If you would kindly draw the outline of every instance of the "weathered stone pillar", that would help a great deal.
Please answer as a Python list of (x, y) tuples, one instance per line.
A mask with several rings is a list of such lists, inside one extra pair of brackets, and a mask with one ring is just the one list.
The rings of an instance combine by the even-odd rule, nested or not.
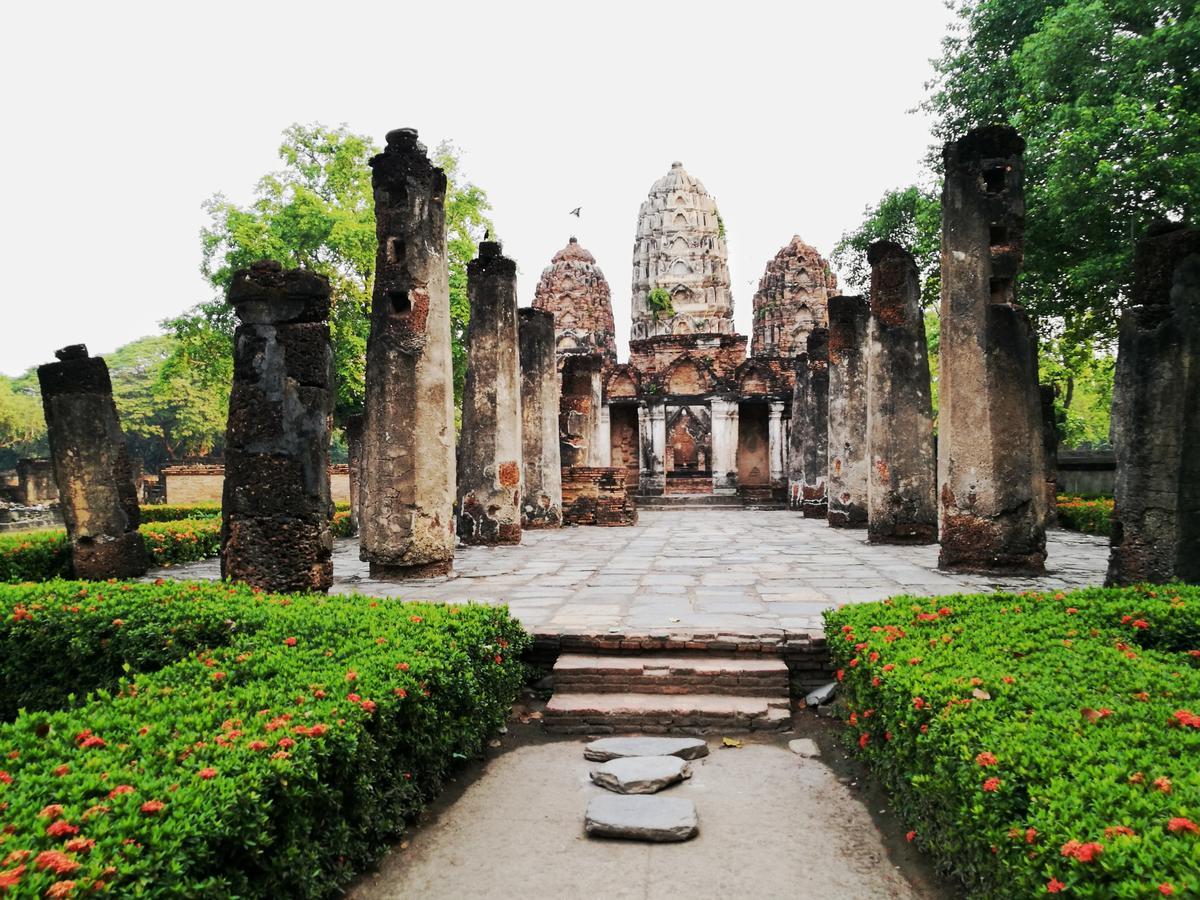
[(791, 445), (789, 456), (789, 493), (792, 508), (801, 510), (805, 518), (825, 518), (827, 514), (828, 430), (828, 402), (829, 384), (828, 361), (828, 329), (817, 327), (806, 338), (806, 352), (797, 359), (790, 437)]
[(1162, 222), (1152, 228), (1136, 248), (1132, 306), (1121, 317), (1113, 399), (1113, 439), (1117, 464), (1108, 583), (1121, 585), (1141, 582), (1162, 583), (1176, 579), (1189, 583), (1200, 583), (1200, 230)]
[(375, 578), (423, 577), (448, 573), (453, 561), (455, 478), (453, 385), (444, 214), (446, 175), (430, 162), (413, 129), (401, 129), (388, 133), (386, 150), (372, 159), (378, 246), (367, 353), (362, 475), (361, 556)]
[(917, 267), (911, 254), (896, 243), (881, 241), (872, 244), (867, 252), (871, 270), (870, 309), (867, 352), (867, 379), (868, 539), (875, 543), (934, 543), (937, 538), (936, 465), (933, 440), (930, 373)]
[(518, 337), (521, 378), (522, 457), (524, 462), (522, 513), (522, 528), (556, 528), (562, 525), (562, 476), (558, 428), (559, 412), (559, 388), (556, 364), (554, 319), (552, 312), (531, 308), (519, 308), (518, 313)]
[(480, 243), (478, 257), (468, 264), (468, 293), (471, 313), (467, 336), (468, 356), (462, 411), (462, 423), (458, 464), (458, 536), (466, 544), (513, 544), (521, 542), (521, 491), (522, 453), (520, 369), (517, 330), (516, 262), (502, 255), (499, 242), (487, 241)]
[(1055, 386), (1050, 384), (1040, 384), (1039, 395), (1042, 420), (1042, 434), (1045, 500), (1045, 526), (1057, 525), (1057, 457), (1059, 441), (1058, 414), (1055, 405), (1057, 390)]
[(71, 549), (75, 577), (92, 580), (135, 577), (145, 573), (148, 560), (139, 527), (140, 515), (126, 444), (113, 399), (109, 373), (103, 357), (89, 357), (86, 345), (72, 345), (56, 351), (57, 362), (39, 366), (38, 375), (54, 474)]
[(644, 495), (660, 495), (665, 491), (666, 418), (665, 413), (665, 402), (661, 400), (648, 400), (639, 407), (639, 435), (641, 468), (639, 492)]
[(736, 458), (738, 438), (739, 408), (736, 399), (732, 400), (715, 397), (710, 400), (713, 494), (718, 495), (733, 495), (737, 493), (737, 465)]
[(351, 522), (355, 534), (360, 533), (362, 500), (361, 496), (363, 423), (363, 415), (357, 414), (348, 417), (344, 430), (348, 453), (350, 508)]
[(1037, 573), (1044, 570), (1045, 551), (1043, 455), (1035, 337), (1025, 312), (1015, 301), (1015, 283), (1023, 253), (1023, 139), (1009, 126), (988, 126), (945, 145), (941, 265), (942, 293), (939, 372), (938, 477), (940, 488), (940, 569)]
[(783, 487), (784, 483), (785, 437), (783, 418), (784, 405), (783, 401), (769, 401), (768, 408), (768, 442), (769, 464), (769, 479), (772, 490)]
[(867, 376), (866, 343), (869, 306), (860, 296), (839, 296), (830, 298), (828, 305), (829, 322), (828, 481), (828, 525), (835, 527), (865, 527), (867, 523), (868, 462), (866, 444), (867, 412)]
[(566, 356), (562, 365), (559, 429), (562, 466), (589, 466), (599, 453), (594, 446), (599, 426), (602, 401), (601, 380), (602, 356), (590, 354)]
[(284, 270), (278, 262), (264, 261), (235, 273), (227, 296), (240, 321), (234, 336), (234, 374), (229, 406), (222, 505), (221, 560), (222, 577), (273, 592), (326, 591), (332, 583), (332, 513), (329, 471), (330, 422), (333, 408), (332, 359), (329, 328), (330, 290), (327, 278), (302, 269)]

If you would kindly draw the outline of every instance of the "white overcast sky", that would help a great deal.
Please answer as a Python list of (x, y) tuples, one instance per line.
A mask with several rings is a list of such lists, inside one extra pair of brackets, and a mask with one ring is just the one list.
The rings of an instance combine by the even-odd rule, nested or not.
[(951, 16), (940, 0), (866, 0), (566, 2), (224, 2), (14, 2), (0, 10), (0, 113), (6, 129), (0, 152), (6, 199), (0, 229), (4, 298), (0, 337), (0, 373), (17, 374), (69, 343), (84, 342), (99, 353), (158, 330), (159, 321), (213, 295), (199, 273), (202, 202), (216, 191), (246, 203), (259, 176), (276, 167), (281, 131), (293, 122), (342, 123), (381, 142), (391, 127), (415, 126), (429, 148), (448, 137), (462, 149), (465, 174), (488, 191), (499, 236), (519, 265), (521, 304), (528, 305), (541, 270), (572, 233), (593, 253), (610, 281), (623, 356), (628, 338), (631, 257), (638, 207), (652, 183), (677, 159), (714, 194), (727, 225), (736, 322), (748, 334), (752, 295), (765, 263), (796, 233), (828, 255), (835, 241), (884, 190), (914, 182), (930, 138), (927, 118), (914, 112)]

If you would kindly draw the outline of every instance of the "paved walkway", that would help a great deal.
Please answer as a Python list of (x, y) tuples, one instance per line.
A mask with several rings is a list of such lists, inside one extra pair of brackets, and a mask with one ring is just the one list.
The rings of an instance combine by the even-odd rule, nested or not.
[(820, 760), (802, 759), (787, 750), (783, 736), (772, 743), (747, 743), (740, 749), (719, 749), (715, 741), (708, 757), (692, 762), (693, 777), (661, 795), (693, 799), (699, 816), (699, 835), (686, 843), (660, 845), (585, 837), (583, 823), (588, 800), (603, 790), (591, 784), (581, 742), (561, 742), (519, 747), (489, 762), (480, 777), (452, 805), (439, 805), (435, 819), (419, 829), (348, 892), (351, 900), (530, 898), (553, 900), (675, 900), (679, 898), (827, 898), (839, 900), (933, 900), (947, 895), (898, 871), (866, 807)]
[[(875, 600), (901, 594), (935, 595), (996, 590), (1060, 590), (1103, 583), (1108, 553), (1106, 539), (1056, 529), (1049, 533), (1048, 575), (1039, 579), (943, 574), (936, 569), (937, 546), (897, 547), (867, 544), (864, 531), (834, 529), (789, 511), (679, 509), (641, 512), (639, 525), (629, 528), (574, 527), (548, 531), (527, 531), (520, 547), (460, 548), (452, 576), (399, 583), (370, 580), (367, 564), (359, 561), (357, 539), (339, 541), (335, 551), (335, 591), (439, 601), (505, 603), (530, 630), (566, 633), (606, 630), (687, 629), (820, 631), (822, 611), (839, 604)], [(219, 578), (218, 562), (211, 560), (150, 573), (182, 579)]]

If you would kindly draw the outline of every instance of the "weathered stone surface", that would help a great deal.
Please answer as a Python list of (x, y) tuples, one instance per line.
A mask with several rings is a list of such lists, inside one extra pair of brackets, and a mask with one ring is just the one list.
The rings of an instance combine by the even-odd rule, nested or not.
[(352, 525), (355, 533), (359, 532), (361, 525), (361, 500), (363, 417), (360, 413), (347, 418), (345, 428), (345, 437), (348, 453), (350, 508)]
[(517, 336), (516, 262), (502, 255), (500, 243), (489, 241), (480, 243), (479, 256), (468, 264), (468, 291), (471, 313), (468, 335), (468, 365), (463, 395), (462, 426), (458, 457), (458, 536), (465, 544), (519, 544), (521, 537), (522, 443), (520, 367)]
[[(1058, 480), (1058, 457), (1060, 416), (1055, 404), (1058, 391), (1057, 386), (1050, 384), (1039, 384), (1042, 435), (1046, 521), (1047, 528), (1058, 524), (1057, 508)], [(1065, 419), (1065, 413), (1060, 417)]]
[(221, 576), (271, 592), (328, 591), (333, 578), (331, 517), (333, 512), (329, 473), (330, 420), (333, 406), (333, 362), (327, 318), (330, 306), (328, 280), (309, 272), (283, 269), (276, 261), (264, 261), (235, 273), (228, 297), (240, 321), (234, 337), (234, 373), (226, 437), (226, 463), (222, 502)]
[(548, 310), (521, 307), (518, 311), (518, 337), (521, 379), (522, 456), (524, 468), (521, 520), (523, 528), (554, 528), (562, 525), (562, 477), (558, 427), (560, 392), (556, 366), (554, 317)]
[(691, 769), (688, 762), (676, 756), (660, 756), (616, 758), (605, 763), (590, 772), (591, 780), (599, 786), (618, 794), (654, 794), (691, 776)]
[(1022, 258), (1025, 208), (1023, 194), (1023, 139), (1008, 125), (979, 128), (945, 146), (941, 269), (942, 291), (939, 373), (938, 476), (940, 495), (940, 569), (1039, 573), (1045, 569), (1045, 500), (1041, 414), (1037, 383), (1036, 339), (1025, 310), (1016, 302), (1015, 283)]
[(603, 453), (599, 435), (603, 403), (602, 392), (602, 357), (594, 354), (568, 356), (562, 363), (559, 420), (560, 459), (562, 467), (581, 466), (606, 466), (608, 461)]
[(700, 738), (634, 737), (611, 737), (589, 742), (584, 749), (585, 759), (604, 762), (610, 760), (629, 757), (674, 756), (686, 760), (692, 760), (708, 755), (708, 748), (706, 742)]
[(139, 529), (140, 515), (128, 452), (113, 399), (110, 377), (103, 357), (89, 357), (85, 345), (74, 345), (55, 352), (59, 361), (37, 368), (53, 470), (69, 538), (75, 576), (82, 579), (133, 578), (146, 572), (148, 559)]
[(544, 269), (535, 291), (532, 308), (549, 312), (553, 315), (556, 352), (559, 358), (572, 354), (598, 354), (611, 364), (616, 362), (615, 328), (609, 286), (593, 255), (580, 245), (575, 237), (571, 237), (567, 245), (553, 256), (550, 266)]
[(789, 740), (788, 747), (794, 753), (805, 758), (819, 758), (821, 755), (820, 750), (815, 741), (809, 738)]
[(828, 326), (827, 299), (836, 292), (837, 280), (827, 263), (814, 248), (795, 236), (767, 265), (753, 299), (753, 329), (751, 351), (753, 356), (796, 356), (807, 351), (807, 338), (814, 328)]
[[(658, 336), (704, 334), (733, 334), (732, 305), (726, 247), (716, 203), (700, 181), (686, 172), (680, 162), (674, 162), (669, 173), (655, 182), (640, 210), (633, 259), (632, 342)], [(672, 310), (665, 313), (650, 307), (646, 296), (658, 287), (670, 294)]]
[(790, 452), (788, 457), (789, 507), (802, 511), (806, 518), (825, 518), (827, 514), (828, 432), (829, 379), (828, 364), (828, 329), (819, 327), (811, 332), (806, 341), (806, 352), (797, 357), (790, 432)]
[(593, 798), (588, 805), (585, 820), (585, 830), (589, 835), (657, 842), (676, 842), (688, 840), (698, 833), (698, 817), (692, 800), (652, 796), (625, 796), (607, 793)]
[(828, 305), (830, 323), (829, 331), (828, 472), (828, 525), (835, 527), (865, 527), (867, 522), (868, 459), (866, 443), (867, 421), (867, 368), (866, 345), (869, 306), (861, 296), (838, 296), (830, 299)]
[(829, 682), (812, 691), (806, 696), (805, 701), (807, 707), (817, 707), (830, 702), (837, 693), (838, 683), (836, 682)]
[(918, 274), (913, 256), (897, 244), (883, 241), (873, 243), (867, 251), (871, 270), (870, 316), (867, 340), (867, 457), (869, 465), (867, 489), (868, 539), (873, 542), (900, 543), (933, 543), (937, 539), (936, 466), (933, 437), (930, 377)]
[(59, 502), (59, 493), (55, 479), (52, 459), (31, 458), (17, 460), (16, 467), (18, 482), (16, 496), (19, 501), (29, 506), (53, 504)]
[(564, 466), (562, 470), (562, 515), (564, 524), (615, 527), (636, 525), (638, 520), (636, 503), (626, 484), (623, 471), (610, 467)]
[(1134, 303), (1121, 317), (1113, 399), (1113, 434), (1117, 465), (1108, 583), (1112, 584), (1161, 583), (1177, 579), (1190, 583), (1200, 583), (1200, 230), (1162, 223), (1139, 242), (1135, 256)]
[(385, 151), (372, 159), (378, 246), (367, 352), (362, 474), (361, 553), (375, 577), (402, 578), (444, 574), (450, 570), (454, 552), (455, 448), (454, 403), (444, 213), (446, 176), (430, 162), (413, 129), (390, 131)]

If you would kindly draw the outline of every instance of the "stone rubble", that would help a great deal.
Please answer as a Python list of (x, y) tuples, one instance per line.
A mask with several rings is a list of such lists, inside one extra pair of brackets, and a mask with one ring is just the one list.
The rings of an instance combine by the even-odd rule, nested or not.
[(653, 794), (692, 776), (691, 767), (686, 761), (676, 756), (651, 756), (625, 757), (613, 759), (592, 770), (590, 776), (592, 782), (601, 787), (618, 794)]
[(651, 796), (625, 795), (606, 793), (595, 797), (589, 802), (585, 818), (585, 830), (589, 835), (656, 842), (678, 842), (687, 840), (698, 834), (698, 818), (694, 803), (690, 800)]
[(603, 762), (619, 758), (659, 756), (675, 756), (685, 760), (694, 760), (708, 755), (708, 745), (703, 739), (688, 737), (636, 737), (609, 737), (590, 742), (584, 747), (584, 757), (589, 760)]

